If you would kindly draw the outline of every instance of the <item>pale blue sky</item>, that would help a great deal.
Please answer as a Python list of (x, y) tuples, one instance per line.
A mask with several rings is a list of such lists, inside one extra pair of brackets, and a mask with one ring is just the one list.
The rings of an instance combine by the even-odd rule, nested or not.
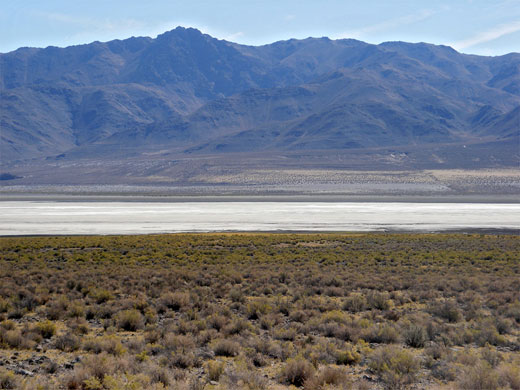
[(7, 52), (23, 46), (45, 47), (50, 45), (57, 46), (66, 46), (96, 41), (105, 41), (133, 36), (154, 36), (177, 26), (195, 27), (215, 37), (245, 44), (258, 45), (285, 39), (327, 36), (331, 38), (353, 38), (372, 43), (396, 40), (412, 42), (426, 42), (449, 45), (462, 52), (485, 55), (499, 55), (514, 51), (520, 53), (520, 0), (441, 0), (437, 1), (409, 0), (314, 1), (300, 0), (193, 0), (189, 1), (163, 0), (0, 0), (0, 52)]

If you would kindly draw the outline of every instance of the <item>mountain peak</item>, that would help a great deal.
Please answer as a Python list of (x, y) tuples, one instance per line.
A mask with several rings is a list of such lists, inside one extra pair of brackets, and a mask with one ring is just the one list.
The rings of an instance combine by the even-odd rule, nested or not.
[(199, 29), (188, 27), (178, 26), (175, 28), (158, 35), (157, 38), (158, 40), (165, 39), (178, 38), (183, 39), (197, 37), (205, 36), (209, 37), (209, 35), (202, 33)]

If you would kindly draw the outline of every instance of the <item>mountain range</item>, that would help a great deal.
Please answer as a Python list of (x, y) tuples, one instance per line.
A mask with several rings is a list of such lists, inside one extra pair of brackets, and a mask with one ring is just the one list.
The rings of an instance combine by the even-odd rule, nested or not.
[(415, 159), (443, 165), (430, 154), (433, 147), (440, 153), (456, 146), (473, 148), (475, 154), (445, 161), (446, 167), (473, 166), (477, 168), (493, 166), (518, 166), (520, 127), (520, 53), (491, 57), (462, 54), (449, 47), (422, 43), (388, 42), (376, 45), (350, 39), (331, 40), (327, 38), (292, 39), (261, 46), (247, 46), (213, 38), (195, 29), (180, 27), (154, 38), (140, 37), (68, 47), (24, 48), (0, 55), (0, 156), (4, 172), (21, 164), (38, 165), (43, 161), (125, 160), (131, 157), (143, 161), (157, 154), (195, 158), (225, 155), (247, 160), (248, 154), (277, 155), (312, 152), (314, 156), (329, 155), (334, 151), (346, 154), (375, 150), (430, 150)]

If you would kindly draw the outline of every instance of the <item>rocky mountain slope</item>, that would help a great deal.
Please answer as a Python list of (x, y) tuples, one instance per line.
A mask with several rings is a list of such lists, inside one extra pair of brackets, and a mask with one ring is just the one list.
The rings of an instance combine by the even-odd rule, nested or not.
[(480, 161), (501, 161), (499, 165), (518, 165), (517, 147), (520, 131), (520, 53), (494, 57), (464, 55), (448, 47), (421, 43), (389, 42), (377, 45), (346, 39), (313, 38), (283, 41), (256, 47), (241, 45), (213, 38), (194, 29), (177, 28), (154, 39), (141, 37), (62, 48), (22, 48), (0, 56), (0, 149), (2, 165), (7, 168), (22, 162), (46, 160), (123, 159), (162, 151), (174, 155), (218, 155), (248, 152), (271, 153), (290, 153), (304, 151), (344, 151), (377, 148), (429, 148), (433, 145), (475, 145), (482, 155), (471, 156), (477, 169)]

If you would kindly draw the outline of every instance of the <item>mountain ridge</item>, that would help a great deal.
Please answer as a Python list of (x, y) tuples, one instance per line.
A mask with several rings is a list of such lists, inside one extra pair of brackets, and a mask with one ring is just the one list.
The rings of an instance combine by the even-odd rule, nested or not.
[[(333, 40), (326, 38), (293, 39), (260, 46), (248, 46), (217, 39), (192, 28), (177, 28), (153, 38), (138, 37), (59, 48), (22, 48), (0, 55), (0, 143), (1, 163), (5, 168), (24, 161), (43, 159), (77, 159), (100, 158), (94, 151), (97, 145), (109, 154), (126, 147), (134, 155), (161, 149), (180, 154), (198, 155), (243, 152), (292, 152), (302, 150), (341, 150), (435, 144), (450, 144), (518, 142), (520, 131), (520, 53), (491, 57), (462, 54), (449, 47), (422, 43), (386, 42), (376, 45), (350, 39)], [(519, 157), (512, 155), (508, 161), (514, 165)], [(493, 146), (488, 153), (501, 153)]]

